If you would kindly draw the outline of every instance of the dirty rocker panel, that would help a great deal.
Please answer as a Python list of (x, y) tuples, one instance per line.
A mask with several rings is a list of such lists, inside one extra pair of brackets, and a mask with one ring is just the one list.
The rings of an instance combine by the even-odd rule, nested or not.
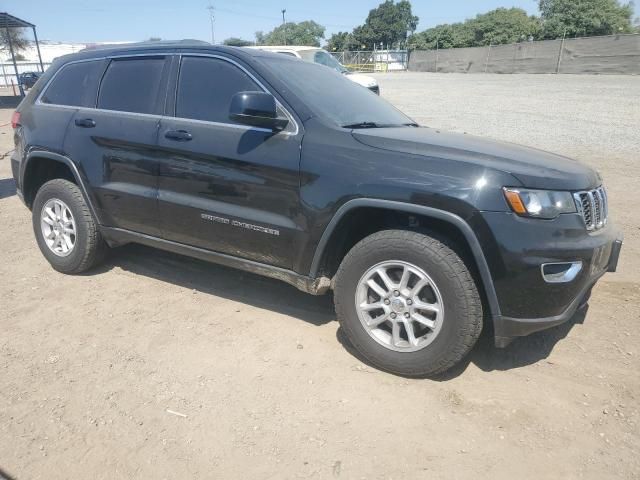
[(307, 293), (315, 295), (323, 295), (330, 289), (330, 279), (323, 277), (316, 279), (301, 275), (286, 269), (228, 255), (155, 237), (118, 228), (100, 226), (100, 231), (107, 242), (111, 247), (131, 243), (137, 243), (188, 256), (230, 267), (267, 277), (283, 281)]

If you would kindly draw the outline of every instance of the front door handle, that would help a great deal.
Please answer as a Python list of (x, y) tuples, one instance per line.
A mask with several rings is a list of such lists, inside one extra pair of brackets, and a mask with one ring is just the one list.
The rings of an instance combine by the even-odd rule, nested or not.
[(75, 121), (75, 125), (84, 128), (92, 128), (96, 126), (96, 122), (92, 119), (88, 118), (83, 118), (85, 119), (76, 119)]
[(189, 141), (193, 139), (192, 135), (188, 132), (184, 130), (170, 130), (165, 133), (165, 138), (176, 141)]

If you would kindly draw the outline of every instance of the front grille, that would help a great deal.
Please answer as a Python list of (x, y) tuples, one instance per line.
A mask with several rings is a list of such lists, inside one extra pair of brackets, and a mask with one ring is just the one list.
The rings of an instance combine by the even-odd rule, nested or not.
[(606, 225), (608, 214), (608, 204), (607, 195), (603, 186), (593, 190), (580, 192), (574, 194), (575, 202), (579, 212), (582, 216), (587, 230), (592, 231), (601, 229)]

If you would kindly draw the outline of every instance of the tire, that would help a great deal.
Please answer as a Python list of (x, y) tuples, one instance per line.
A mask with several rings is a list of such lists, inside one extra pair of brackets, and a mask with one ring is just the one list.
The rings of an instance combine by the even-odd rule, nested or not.
[[(370, 235), (354, 246), (344, 258), (336, 275), (334, 294), (337, 316), (345, 335), (358, 352), (375, 367), (407, 377), (428, 377), (440, 374), (458, 364), (473, 347), (481, 333), (483, 313), (478, 289), (468, 268), (446, 241), (411, 231), (389, 230)], [(383, 312), (379, 310), (380, 315), (392, 315), (397, 307), (408, 323), (398, 327), (399, 337), (393, 337), (395, 320), (382, 324), (372, 335), (365, 324), (374, 316), (357, 307), (362, 300), (361, 292), (366, 292), (364, 303), (378, 304), (386, 302), (385, 297), (376, 294), (361, 279), (372, 278), (380, 285), (387, 285), (376, 273), (380, 268), (387, 273), (387, 278), (399, 284), (405, 269), (415, 273), (407, 275), (417, 290), (420, 277), (426, 275), (431, 283), (417, 294), (400, 294), (401, 302), (394, 298), (401, 288), (393, 289), (390, 306)], [(412, 321), (416, 312), (421, 321), (430, 314), (425, 310), (418, 310), (418, 304), (431, 308), (435, 306), (440, 313), (433, 313), (432, 327), (425, 327), (423, 323)], [(408, 329), (416, 330), (410, 340)], [(432, 298), (424, 300), (419, 295)], [(425, 336), (416, 340), (422, 332)], [(408, 292), (408, 287), (401, 290)]]
[[(68, 274), (77, 274), (87, 271), (102, 261), (108, 249), (100, 233), (95, 220), (78, 186), (70, 181), (62, 179), (55, 179), (45, 183), (37, 192), (32, 209), (32, 223), (38, 245), (42, 253), (54, 269), (60, 272)], [(43, 208), (50, 202), (62, 201), (71, 213), (75, 232), (70, 238), (74, 239), (73, 247), (64, 255), (55, 253), (47, 243), (42, 223)]]

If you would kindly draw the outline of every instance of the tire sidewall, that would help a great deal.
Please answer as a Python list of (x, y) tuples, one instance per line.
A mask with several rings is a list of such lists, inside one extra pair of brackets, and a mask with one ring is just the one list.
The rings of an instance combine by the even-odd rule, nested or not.
[[(73, 190), (80, 191), (75, 184), (64, 180), (53, 180), (43, 185), (36, 194), (32, 210), (32, 222), (35, 236), (39, 247), (42, 253), (55, 270), (65, 273), (75, 271), (86, 256), (88, 232), (88, 226), (82, 214), (82, 205), (78, 204), (78, 199)], [(64, 257), (56, 255), (47, 245), (41, 227), (41, 212), (46, 202), (53, 198), (57, 198), (66, 204), (72, 213), (76, 227), (76, 239), (74, 247), (71, 253)]]

